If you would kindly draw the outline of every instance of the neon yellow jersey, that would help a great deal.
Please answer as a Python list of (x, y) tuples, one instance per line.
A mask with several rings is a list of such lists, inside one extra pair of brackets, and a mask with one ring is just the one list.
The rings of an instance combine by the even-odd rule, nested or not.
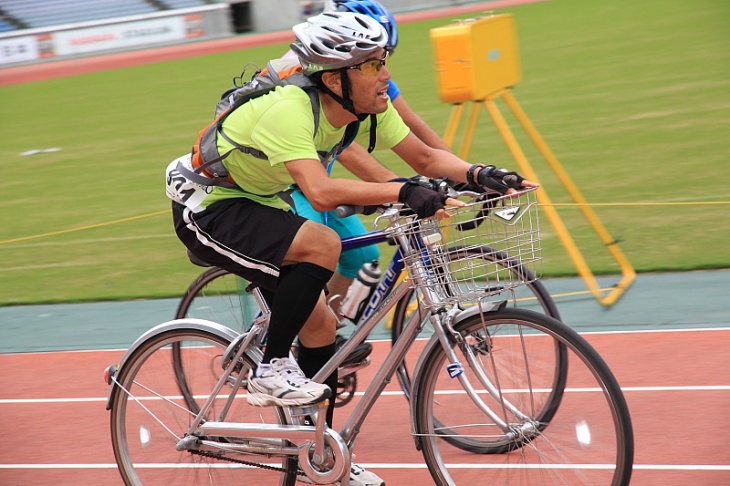
[[(234, 150), (223, 162), (233, 179), (243, 190), (216, 187), (203, 203), (204, 207), (223, 199), (245, 197), (264, 205), (288, 210), (289, 206), (276, 194), (288, 189), (294, 182), (285, 167), (285, 162), (301, 159), (319, 159), (318, 151), (330, 152), (343, 137), (346, 127), (334, 128), (326, 118), (320, 102), (320, 117), (318, 130), (314, 136), (314, 118), (310, 99), (306, 92), (293, 85), (278, 87), (270, 93), (251, 100), (228, 116), (222, 126), (227, 136), (241, 145), (258, 149), (267, 155), (268, 161)], [(392, 148), (407, 136), (409, 129), (389, 102), (387, 110), (377, 116), (377, 148)], [(367, 146), (370, 122), (362, 122), (358, 138)], [(233, 147), (219, 135), (217, 140), (218, 150), (222, 155)]]

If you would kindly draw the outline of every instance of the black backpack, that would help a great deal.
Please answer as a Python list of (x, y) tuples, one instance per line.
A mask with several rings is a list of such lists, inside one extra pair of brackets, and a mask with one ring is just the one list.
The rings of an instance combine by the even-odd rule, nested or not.
[[(179, 163), (177, 169), (187, 179), (205, 186), (219, 186), (240, 189), (231, 178), (222, 161), (235, 150), (263, 159), (269, 158), (261, 151), (251, 147), (240, 145), (225, 134), (222, 127), (224, 121), (230, 113), (250, 100), (270, 92), (278, 86), (294, 85), (304, 90), (309, 96), (312, 106), (314, 118), (314, 133), (316, 134), (319, 124), (320, 114), (319, 91), (317, 85), (304, 74), (297, 58), (282, 58), (268, 62), (266, 69), (256, 71), (250, 80), (239, 86), (235, 86), (223, 93), (216, 107), (215, 119), (200, 132), (192, 151), (192, 170)], [(320, 152), (320, 160), (326, 165), (329, 159), (336, 156), (350, 144), (357, 133), (359, 122), (355, 121), (349, 124), (341, 141), (328, 153)], [(217, 135), (222, 137), (234, 147), (223, 154), (219, 153), (217, 146)]]

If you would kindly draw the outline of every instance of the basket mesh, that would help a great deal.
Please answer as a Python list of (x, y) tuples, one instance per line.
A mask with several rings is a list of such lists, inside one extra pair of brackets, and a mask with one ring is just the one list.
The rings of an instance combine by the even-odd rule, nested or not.
[(541, 275), (541, 250), (539, 232), (538, 209), (534, 189), (516, 194), (468, 204), (464, 207), (447, 209), (451, 218), (440, 220), (412, 220), (404, 224), (414, 246), (421, 249), (403, 259), (410, 276), (414, 279), (419, 287), (427, 287), (436, 291), (442, 301), (452, 304), (481, 300), (487, 297), (508, 291), (535, 279)]

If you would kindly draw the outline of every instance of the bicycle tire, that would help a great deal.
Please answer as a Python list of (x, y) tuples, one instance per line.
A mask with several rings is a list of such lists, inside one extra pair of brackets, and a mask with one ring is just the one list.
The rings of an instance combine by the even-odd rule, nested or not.
[[(469, 317), (455, 326), (464, 343), (452, 345), (463, 365), (463, 372), (484, 402), (508, 424), (513, 435), (508, 435), (469, 398), (459, 383), (443, 371), (447, 361), (446, 353), (436, 339), (432, 340), (424, 351), (423, 361), (414, 382), (412, 409), (416, 440), (436, 485), (473, 484), (595, 484), (628, 485), (632, 473), (634, 446), (631, 419), (626, 402), (618, 383), (603, 359), (579, 334), (559, 321), (534, 311), (516, 308), (505, 308), (499, 311)], [(559, 342), (566, 348), (571, 372), (562, 391), (560, 406), (547, 423), (540, 420), (541, 401), (549, 401), (555, 342)], [(491, 442), (491, 450), (484, 454), (467, 454), (446, 440), (445, 436), (457, 432), (461, 439), (468, 436), (484, 444)], [(498, 391), (499, 400), (488, 394), (479, 384), (471, 363), (487, 375)], [(505, 399), (516, 405), (530, 420), (521, 420), (504, 405)], [(466, 357), (473, 352), (473, 361)]]
[[(291, 486), (296, 483), (297, 457), (279, 456), (280, 463), (272, 467), (270, 456), (237, 453), (229, 449), (218, 449), (214, 454), (202, 455), (186, 449), (178, 451), (175, 446), (185, 435), (197, 412), (190, 409), (182, 397), (176, 396), (177, 378), (171, 355), (172, 346), (177, 344), (180, 351), (179, 359), (186, 364), (186, 383), (192, 395), (203, 402), (210, 394), (222, 371), (221, 358), (229, 343), (228, 339), (208, 330), (196, 328), (176, 328), (153, 335), (129, 355), (115, 376), (117, 383), (112, 394), (110, 423), (113, 449), (122, 478), (127, 485), (160, 484), (188, 485), (199, 484), (253, 484)], [(248, 405), (240, 390), (226, 416), (240, 422), (287, 423), (283, 411), (277, 407), (255, 407)], [(218, 420), (225, 399), (231, 391), (231, 387), (225, 386), (213, 403), (208, 419)], [(231, 438), (220, 442), (233, 443), (241, 439)], [(242, 467), (241, 461), (258, 467)]]
[(219, 323), (237, 331), (244, 332), (246, 314), (245, 289), (248, 283), (239, 277), (223, 269), (216, 267), (211, 267), (206, 270), (193, 281), (180, 301), (176, 310), (175, 317), (177, 319), (188, 317), (200, 318)]

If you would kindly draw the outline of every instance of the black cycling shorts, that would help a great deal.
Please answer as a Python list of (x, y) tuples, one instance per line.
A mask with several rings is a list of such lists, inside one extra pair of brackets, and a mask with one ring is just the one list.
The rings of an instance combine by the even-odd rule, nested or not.
[(235, 198), (214, 203), (200, 213), (194, 213), (180, 204), (173, 202), (173, 218), (177, 235), (184, 244), (194, 255), (208, 263), (224, 269), (260, 286), (271, 291), (275, 290), (282, 262), (287, 251), (300, 228), (307, 220), (291, 212), (262, 205), (245, 198)]

